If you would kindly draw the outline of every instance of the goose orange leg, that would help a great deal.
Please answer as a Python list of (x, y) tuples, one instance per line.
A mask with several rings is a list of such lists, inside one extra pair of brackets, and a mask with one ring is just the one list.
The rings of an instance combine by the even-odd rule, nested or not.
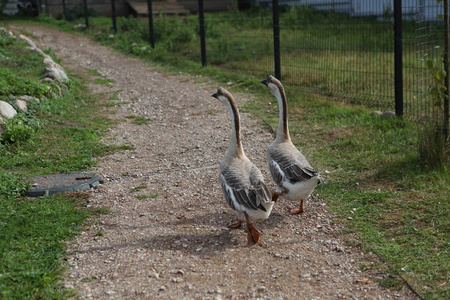
[(274, 191), (272, 193), (272, 201), (276, 203), (280, 195), (280, 194)]
[(253, 224), (250, 223), (249, 219), (248, 214), (244, 212), (245, 217), (246, 219), (246, 223), (248, 235), (247, 237), (248, 239), (248, 244), (251, 245), (255, 244), (259, 241), (260, 235), (260, 233)]
[(288, 192), (286, 191), (284, 191), (280, 193), (275, 191), (272, 191), (272, 198), (271, 200), (276, 203), (279, 197), (284, 195)]
[(302, 198), (300, 205), (300, 207), (298, 208), (291, 209), (290, 212), (292, 214), (296, 214), (303, 213), (304, 211), (304, 201)]
[(232, 223), (227, 227), (231, 228), (239, 228), (243, 222), (242, 220), (238, 220)]

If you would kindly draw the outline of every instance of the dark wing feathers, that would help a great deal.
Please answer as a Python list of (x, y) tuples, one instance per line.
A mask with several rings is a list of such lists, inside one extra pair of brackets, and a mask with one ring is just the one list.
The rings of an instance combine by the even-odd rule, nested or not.
[(285, 175), (292, 183), (309, 180), (315, 176), (319, 175), (318, 174), (312, 167), (303, 167), (303, 168), (298, 165), (292, 165), (286, 168), (285, 169)]
[[(298, 152), (297, 156), (289, 155), (283, 155), (280, 153), (271, 153), (269, 167), (273, 178), (276, 184), (281, 185), (285, 176), (291, 183), (293, 183), (310, 180), (312, 178), (320, 174), (312, 168), (307, 162), (303, 155)], [(280, 171), (281, 168), (282, 174)]]
[(247, 184), (242, 183), (242, 180), (238, 180), (231, 172), (220, 172), (221, 180), (220, 180), (223, 192), (226, 199), (227, 203), (234, 211), (235, 205), (233, 204), (232, 197), (233, 196), (239, 204), (249, 209), (255, 210), (260, 209), (266, 211), (266, 210), (262, 203), (268, 201), (268, 199), (271, 199), (270, 192), (268, 188), (263, 181), (258, 180)]

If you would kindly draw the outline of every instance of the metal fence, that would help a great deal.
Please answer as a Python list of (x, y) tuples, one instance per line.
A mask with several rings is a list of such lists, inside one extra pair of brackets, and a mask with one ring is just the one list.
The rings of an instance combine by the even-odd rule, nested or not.
[[(375, 1), (326, 1), (322, 0), (296, 1), (270, 1), (259, 1), (261, 6), (268, 9), (253, 8), (254, 12), (249, 15), (245, 13), (229, 14), (223, 17), (232, 18), (233, 29), (226, 35), (208, 45), (207, 59), (209, 63), (220, 67), (261, 77), (269, 73), (275, 74), (282, 79), (284, 83), (301, 87), (304, 91), (326, 95), (342, 101), (361, 104), (380, 110), (391, 110), (401, 115), (417, 120), (442, 118), (444, 107), (443, 99), (437, 101), (432, 89), (441, 83), (436, 82), (435, 73), (443, 70), (444, 40), (445, 36), (444, 23), (441, 17), (444, 13), (443, 4), (433, 0), (411, 1)], [(211, 22), (221, 23), (223, 21), (215, 15), (206, 16), (206, 23)], [(206, 41), (211, 40), (206, 32)]]
[[(199, 8), (198, 19), (199, 39), (198, 48), (186, 53), (179, 46), (176, 50), (202, 63), (260, 78), (273, 74), (282, 79), (285, 84), (298, 86), (305, 92), (316, 93), (329, 96), (341, 101), (360, 104), (384, 111), (390, 110), (415, 120), (429, 120), (446, 118), (448, 123), (448, 97), (443, 96), (443, 82), (441, 76), (444, 69), (443, 57), (447, 59), (445, 55), (445, 23), (441, 17), (448, 8), (448, 1), (424, 0), (285, 0), (255, 0), (247, 11), (235, 9), (225, 13), (202, 13), (203, 0), (198, 0)], [(150, 43), (154, 45), (153, 20), (149, 17)], [(173, 22), (183, 39), (183, 28), (178, 22)], [(147, 0), (151, 18), (151, 0)]]

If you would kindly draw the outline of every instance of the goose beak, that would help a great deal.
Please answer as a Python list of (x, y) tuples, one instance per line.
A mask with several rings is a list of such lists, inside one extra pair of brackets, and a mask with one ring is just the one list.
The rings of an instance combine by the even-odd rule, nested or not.
[(216, 93), (212, 94), (211, 97), (213, 97), (217, 99), (218, 99), (218, 94)]
[(267, 86), (267, 79), (262, 81), (261, 82), (261, 83)]

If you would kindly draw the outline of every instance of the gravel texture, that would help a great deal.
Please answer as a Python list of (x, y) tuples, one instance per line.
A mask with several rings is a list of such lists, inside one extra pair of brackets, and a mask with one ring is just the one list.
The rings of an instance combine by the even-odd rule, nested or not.
[[(210, 96), (218, 87), (201, 77), (168, 76), (158, 72), (150, 65), (115, 52), (83, 37), (37, 26), (15, 25), (12, 30), (25, 29), (41, 49), (51, 48), (61, 60), (61, 64), (70, 72), (85, 76), (92, 76), (89, 68), (114, 81), (111, 85), (89, 85), (94, 93), (119, 93), (110, 118), (120, 121), (107, 132), (104, 143), (133, 146), (134, 150), (123, 151), (101, 158), (95, 172), (107, 179), (104, 185), (89, 191), (89, 206), (109, 208), (112, 213), (96, 217), (80, 235), (68, 244), (67, 270), (64, 278), (66, 286), (76, 290), (76, 299), (419, 299), (406, 285), (399, 291), (381, 287), (376, 281), (386, 276), (373, 268), (362, 271), (360, 265), (384, 264), (374, 255), (364, 254), (358, 246), (359, 239), (334, 223), (326, 204), (317, 194), (306, 204), (306, 213), (299, 215), (290, 215), (288, 210), (297, 204), (281, 198), (267, 221), (255, 225), (261, 232), (261, 242), (254, 246), (247, 246), (245, 229), (228, 229), (227, 225), (236, 219), (234, 213), (225, 203), (217, 180), (218, 165), (228, 144), (230, 125), (228, 114), (223, 105)], [(262, 171), (269, 185), (273, 186), (265, 161), (265, 150), (274, 137), (256, 120), (242, 113), (243, 144), (247, 155)], [(129, 115), (150, 118), (149, 123), (142, 125), (135, 125)], [(248, 100), (252, 95), (235, 93), (238, 103)], [(233, 87), (227, 87), (233, 94)]]

